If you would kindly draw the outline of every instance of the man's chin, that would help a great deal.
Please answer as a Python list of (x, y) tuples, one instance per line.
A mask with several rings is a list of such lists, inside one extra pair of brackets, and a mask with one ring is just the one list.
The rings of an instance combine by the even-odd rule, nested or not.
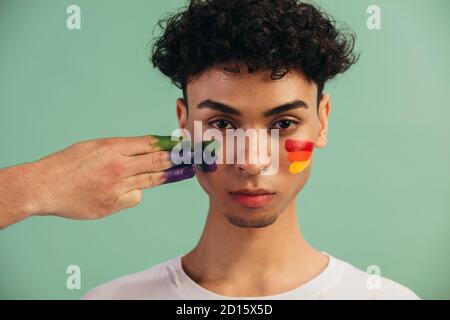
[(263, 228), (271, 225), (277, 221), (278, 215), (271, 213), (273, 214), (260, 215), (257, 217), (251, 217), (242, 215), (224, 214), (228, 222), (233, 225), (240, 228)]

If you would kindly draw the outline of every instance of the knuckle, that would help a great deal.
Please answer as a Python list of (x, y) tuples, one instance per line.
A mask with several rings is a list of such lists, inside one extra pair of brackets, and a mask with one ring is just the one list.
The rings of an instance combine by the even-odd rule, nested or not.
[(153, 186), (154, 184), (154, 177), (152, 173), (146, 173), (145, 176), (145, 180), (144, 185), (148, 188)]
[(144, 150), (147, 150), (149, 153), (153, 148), (153, 141), (152, 136), (148, 135), (145, 135), (142, 140), (143, 140)]
[(163, 153), (159, 152), (157, 152), (152, 155), (152, 164), (154, 168), (160, 168), (162, 166), (163, 162)]

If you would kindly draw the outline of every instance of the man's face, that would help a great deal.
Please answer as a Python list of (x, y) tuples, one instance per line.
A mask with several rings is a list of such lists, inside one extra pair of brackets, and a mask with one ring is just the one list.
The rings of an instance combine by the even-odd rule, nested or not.
[[(177, 114), (180, 128), (187, 129), (194, 137), (194, 121), (202, 121), (203, 131), (213, 128), (223, 131), (224, 140), (220, 146), (224, 155), (231, 146), (226, 143), (226, 129), (264, 129), (267, 133), (268, 149), (266, 154), (270, 157), (279, 156), (279, 167), (277, 173), (272, 175), (261, 175), (262, 169), (271, 165), (266, 161), (248, 162), (250, 149), (246, 143), (245, 154), (246, 163), (242, 164), (235, 162), (230, 164), (223, 158), (216, 171), (208, 173), (198, 172), (197, 177), (201, 186), (209, 195), (211, 209), (224, 215), (231, 224), (241, 227), (263, 227), (272, 224), (290, 206), (294, 206), (296, 196), (304, 186), (310, 174), (312, 160), (307, 168), (300, 173), (294, 174), (289, 171), (290, 164), (284, 142), (288, 139), (313, 141), (316, 147), (326, 146), (327, 121), (329, 108), (328, 94), (323, 96), (317, 110), (317, 85), (313, 82), (309, 81), (298, 72), (292, 71), (279, 80), (271, 80), (267, 72), (249, 73), (241, 68), (240, 74), (229, 74), (213, 67), (187, 84), (188, 110), (183, 99), (177, 99)], [(267, 115), (268, 111), (295, 100), (302, 100), (306, 105)], [(279, 154), (271, 154), (270, 129), (279, 129)], [(250, 197), (240, 191), (250, 191), (263, 188), (272, 194), (267, 196)], [(211, 107), (211, 103), (205, 105), (201, 103), (207, 100), (220, 103), (235, 109)]]

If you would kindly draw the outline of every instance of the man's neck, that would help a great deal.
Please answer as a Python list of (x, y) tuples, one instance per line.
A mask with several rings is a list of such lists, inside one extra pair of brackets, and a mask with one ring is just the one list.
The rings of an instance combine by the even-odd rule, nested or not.
[(294, 289), (318, 275), (327, 266), (328, 258), (309, 245), (303, 237), (297, 219), (294, 200), (272, 225), (261, 228), (242, 228), (230, 224), (221, 212), (214, 210), (210, 207), (205, 227), (201, 237), (197, 245), (192, 251), (182, 258), (182, 264), (185, 271), (192, 279), (205, 288), (222, 295), (239, 296), (254, 296), (271, 295)]

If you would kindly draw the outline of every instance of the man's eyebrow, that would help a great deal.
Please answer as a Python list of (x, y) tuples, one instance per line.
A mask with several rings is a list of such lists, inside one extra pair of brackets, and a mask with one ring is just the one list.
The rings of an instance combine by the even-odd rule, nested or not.
[(309, 105), (305, 102), (297, 99), (297, 100), (292, 101), (279, 106), (273, 108), (265, 112), (264, 115), (266, 117), (272, 116), (294, 109), (303, 108), (307, 109)]
[(205, 108), (213, 109), (214, 110), (225, 113), (233, 115), (240, 116), (242, 115), (242, 113), (233, 107), (210, 99), (208, 99), (199, 103), (197, 106), (198, 109)]
[[(210, 99), (206, 99), (198, 104), (197, 107), (199, 109), (203, 108), (207, 108), (211, 109), (228, 114), (233, 115), (240, 116), (243, 114), (235, 108), (229, 105), (215, 101)], [(262, 116), (267, 117), (279, 114), (293, 109), (302, 108), (308, 108), (308, 104), (305, 102), (299, 99), (274, 107), (264, 113)]]

